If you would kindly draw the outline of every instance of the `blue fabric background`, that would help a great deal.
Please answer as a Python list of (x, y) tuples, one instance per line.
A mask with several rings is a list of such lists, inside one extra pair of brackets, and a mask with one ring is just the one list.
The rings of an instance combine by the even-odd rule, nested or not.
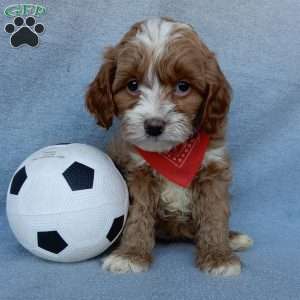
[[(27, 46), (16, 49), (10, 47), (8, 34), (0, 29), (0, 237), (0, 300), (79, 299), (232, 299), (300, 299), (300, 148), (300, 0), (258, 0), (246, 1), (234, 0), (170, 1), (148, 0), (142, 1), (74, 0), (56, 1), (38, 1), (47, 7), (47, 15), (40, 18), (46, 29), (36, 50)], [(117, 276), (101, 271), (99, 258), (76, 264), (59, 264), (46, 262), (32, 256), (17, 243), (9, 229), (5, 216), (5, 195), (10, 178), (18, 164), (34, 151), (46, 145), (67, 141), (74, 141), (96, 145), (102, 147), (110, 134), (97, 129), (94, 121), (85, 111), (83, 97), (85, 89), (94, 76), (100, 64), (103, 47), (116, 43), (133, 22), (147, 17), (167, 15), (193, 24), (204, 40), (216, 53), (222, 67), (234, 90), (234, 98), (230, 115), (229, 145), (234, 165), (234, 181), (232, 187), (232, 227), (249, 233), (255, 240), (255, 246), (250, 250), (241, 254), (244, 264), (243, 272), (239, 278), (212, 278), (199, 272), (194, 266), (193, 246), (184, 244), (160, 245), (155, 249), (156, 260), (148, 274)], [(0, 0), (0, 10), (15, 2)], [(4, 26), (10, 19), (2, 15), (0, 19), (0, 28)]]

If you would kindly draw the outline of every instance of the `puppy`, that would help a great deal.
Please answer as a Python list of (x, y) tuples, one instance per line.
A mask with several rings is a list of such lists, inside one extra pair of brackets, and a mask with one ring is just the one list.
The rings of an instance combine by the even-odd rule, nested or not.
[(238, 275), (242, 269), (238, 256), (232, 251), (247, 249), (253, 241), (246, 235), (228, 229), (229, 211), (229, 187), (231, 179), (230, 161), (225, 146), (225, 135), (227, 124), (227, 118), (231, 97), (230, 86), (220, 68), (214, 55), (203, 42), (191, 26), (168, 18), (153, 18), (134, 24), (117, 45), (106, 50), (103, 63), (96, 77), (89, 87), (86, 97), (87, 108), (95, 117), (99, 125), (107, 129), (111, 126), (115, 115), (120, 121), (120, 132), (109, 145), (108, 152), (122, 172), (127, 181), (130, 194), (130, 209), (119, 247), (103, 260), (104, 269), (117, 273), (146, 271), (152, 260), (151, 254), (157, 238), (168, 240), (193, 240), (196, 246), (196, 265), (202, 270), (214, 275)]

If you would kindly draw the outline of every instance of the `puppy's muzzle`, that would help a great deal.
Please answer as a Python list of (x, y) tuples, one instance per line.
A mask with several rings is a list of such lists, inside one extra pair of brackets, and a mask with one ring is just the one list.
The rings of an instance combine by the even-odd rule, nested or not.
[(144, 121), (144, 128), (147, 135), (150, 136), (156, 137), (162, 134), (165, 128), (166, 123), (164, 120), (157, 118), (151, 118)]

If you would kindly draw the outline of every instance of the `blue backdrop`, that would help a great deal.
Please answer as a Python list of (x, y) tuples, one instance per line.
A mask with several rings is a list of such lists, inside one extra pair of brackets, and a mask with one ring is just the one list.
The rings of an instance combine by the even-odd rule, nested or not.
[[(106, 1), (53, 0), (35, 2), (46, 6), (47, 14), (37, 19), (45, 25), (45, 31), (40, 37), (40, 45), (36, 49), (26, 46), (14, 49), (10, 46), (8, 33), (0, 30), (0, 239), (0, 300), (77, 299), (247, 299), (299, 299), (300, 287), (300, 126), (300, 26), (299, 18), (300, 0), (270, 0), (260, 1), (184, 0)], [(46, 262), (32, 256), (18, 244), (9, 230), (5, 216), (5, 195), (10, 178), (18, 164), (31, 153), (41, 147), (59, 142), (74, 141), (102, 146), (110, 134), (98, 129), (84, 107), (84, 93), (88, 84), (93, 78), (101, 62), (101, 54), (104, 47), (116, 43), (133, 22), (151, 16), (167, 16), (193, 24), (208, 46), (215, 51), (222, 67), (234, 90), (234, 98), (230, 114), (229, 142), (234, 168), (234, 181), (232, 187), (232, 227), (249, 233), (255, 240), (255, 247), (241, 255), (245, 266), (240, 277), (227, 279), (209, 277), (199, 272), (194, 266), (193, 246), (184, 244), (160, 245), (155, 250), (156, 259), (151, 270), (143, 275), (116, 276), (102, 271), (98, 258), (82, 263), (65, 265)], [(0, 0), (0, 11), (15, 2)], [(13, 20), (3, 15), (0, 18), (0, 27)]]

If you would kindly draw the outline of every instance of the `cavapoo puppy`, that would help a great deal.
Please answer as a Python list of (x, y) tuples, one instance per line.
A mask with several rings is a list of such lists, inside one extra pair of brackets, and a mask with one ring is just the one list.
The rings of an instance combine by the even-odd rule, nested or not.
[(248, 236), (237, 232), (229, 231), (229, 187), (231, 179), (230, 161), (225, 146), (226, 138), (227, 116), (231, 98), (230, 86), (220, 68), (214, 54), (210, 51), (190, 25), (178, 22), (168, 18), (153, 18), (134, 24), (117, 45), (106, 50), (102, 66), (96, 77), (89, 87), (86, 97), (87, 108), (95, 117), (99, 125), (107, 129), (111, 126), (115, 115), (120, 121), (120, 130), (108, 147), (108, 152), (127, 180), (130, 196), (130, 205), (128, 218), (121, 239), (119, 247), (103, 260), (103, 268), (116, 273), (146, 271), (152, 260), (152, 252), (156, 239), (173, 240), (193, 240), (196, 246), (196, 265), (201, 269), (213, 275), (238, 275), (241, 270), (241, 264), (238, 256), (233, 251), (246, 249), (253, 243)]

